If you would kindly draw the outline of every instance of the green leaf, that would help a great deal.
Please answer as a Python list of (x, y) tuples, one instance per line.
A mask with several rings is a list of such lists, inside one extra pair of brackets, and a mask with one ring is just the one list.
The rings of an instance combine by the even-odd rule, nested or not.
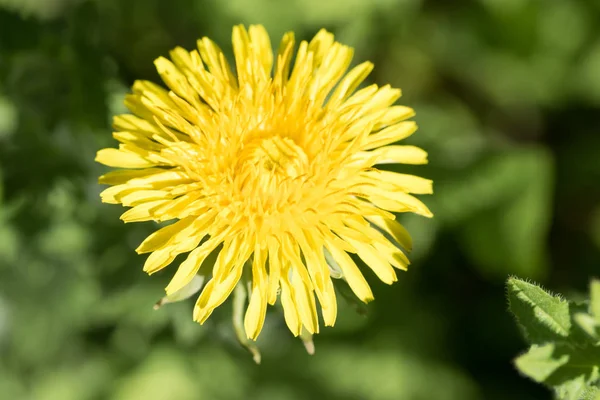
[(555, 388), (556, 397), (561, 400), (594, 400), (594, 389), (589, 387), (586, 383), (582, 376), (581, 377), (567, 382), (566, 383)]
[(553, 296), (534, 284), (510, 277), (507, 286), (511, 310), (516, 316), (532, 346), (529, 351), (515, 360), (515, 364), (519, 371), (530, 378), (553, 389), (558, 399), (565, 400), (597, 400), (600, 381), (600, 343), (598, 339), (597, 320), (589, 313), (594, 313), (598, 294), (596, 281), (592, 282), (590, 290), (591, 294), (590, 306), (585, 303), (568, 302), (557, 296)]
[(582, 400), (600, 400), (600, 388), (598, 387), (587, 387), (584, 392), (582, 398)]
[(548, 345), (538, 346), (536, 345), (532, 346), (528, 352), (520, 356), (515, 360), (515, 364), (522, 373), (534, 380), (538, 382), (543, 382), (554, 372), (560, 367), (568, 362), (569, 358), (566, 354), (558, 358), (554, 358), (553, 355), (555, 348), (555, 344), (546, 344)]
[(566, 400), (570, 400), (593, 399), (592, 395), (595, 389), (592, 385), (599, 379), (600, 357), (600, 347), (594, 346), (579, 347), (567, 346), (558, 346), (555, 352), (555, 357), (562, 357), (567, 356), (569, 360), (552, 374), (548, 378), (545, 383), (550, 386), (555, 388), (559, 398)]
[(525, 375), (539, 383), (543, 383), (555, 389), (561, 399), (571, 399), (576, 400), (583, 399), (585, 394), (590, 392), (592, 388), (590, 385), (597, 381), (600, 364), (600, 347), (576, 347), (564, 345), (556, 345), (551, 343), (541, 346), (533, 345), (529, 351), (515, 360), (516, 367)]
[(574, 320), (583, 331), (592, 338), (597, 340), (600, 339), (600, 280), (594, 279), (590, 284), (589, 315), (586, 311), (578, 312), (573, 318)]
[(600, 376), (598, 370), (600, 367), (600, 347), (596, 346), (584, 346), (578, 347), (566, 345), (557, 345), (554, 353), (554, 357), (560, 359), (567, 356), (568, 362), (565, 363), (550, 376), (549, 376), (547, 382), (554, 386), (562, 385), (570, 381), (581, 378), (587, 383), (594, 383)]
[(595, 320), (598, 325), (600, 325), (600, 279), (593, 279), (590, 285), (590, 311)]
[(596, 329), (598, 325), (596, 320), (591, 316), (585, 313), (576, 313), (572, 319), (577, 323), (580, 328), (590, 336), (595, 338), (599, 336), (597, 335)]
[(538, 286), (513, 277), (507, 281), (507, 286), (510, 309), (517, 319), (531, 343), (535, 344), (539, 344), (555, 340), (564, 340), (569, 334), (571, 329), (571, 325), (568, 302), (557, 296), (553, 296)]

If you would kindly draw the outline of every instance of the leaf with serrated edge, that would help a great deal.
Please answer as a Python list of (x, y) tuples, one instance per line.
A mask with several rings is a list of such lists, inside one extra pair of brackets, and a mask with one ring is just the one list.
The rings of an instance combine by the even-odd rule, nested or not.
[(556, 296), (550, 294), (538, 286), (524, 281), (517, 278), (511, 277), (507, 282), (508, 297), (511, 311), (514, 314), (529, 340), (534, 344), (539, 344), (555, 340), (561, 340), (567, 337), (570, 333), (571, 325), (568, 302)]

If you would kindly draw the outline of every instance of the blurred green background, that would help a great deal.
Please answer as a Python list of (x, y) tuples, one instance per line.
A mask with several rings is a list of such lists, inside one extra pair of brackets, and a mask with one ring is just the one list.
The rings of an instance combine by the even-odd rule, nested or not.
[[(0, 398), (46, 400), (345, 399), (352, 400), (547, 399), (550, 393), (518, 375), (510, 361), (526, 347), (508, 311), (503, 285), (509, 274), (537, 280), (553, 290), (571, 294), (586, 290), (588, 278), (600, 270), (600, 1), (588, 0), (472, 0), (468, 1), (382, 0), (0, 0)], [(430, 165), (409, 169), (435, 180), (435, 195), (423, 198), (437, 216), (432, 220), (405, 215), (402, 219), (415, 238), (414, 266), (391, 288), (369, 277), (377, 299), (362, 316), (341, 300), (337, 326), (316, 337), (316, 356), (307, 356), (300, 341), (289, 334), (280, 315), (271, 312), (258, 343), (264, 355), (260, 366), (236, 343), (230, 323), (230, 306), (221, 307), (202, 328), (191, 320), (192, 300), (152, 310), (173, 270), (148, 278), (141, 270), (144, 259), (132, 251), (155, 227), (151, 223), (124, 225), (119, 219), (122, 208), (100, 203), (97, 176), (106, 170), (93, 162), (96, 150), (116, 144), (111, 137), (111, 115), (125, 111), (121, 100), (135, 78), (159, 80), (151, 61), (177, 45), (192, 49), (197, 38), (208, 35), (229, 52), (231, 29), (237, 23), (263, 23), (277, 44), (283, 31), (294, 30), (298, 38), (309, 38), (322, 26), (334, 32), (339, 40), (356, 48), (356, 59), (376, 62), (370, 81), (403, 88), (402, 103), (416, 108), (420, 132), (409, 140), (430, 152)]]

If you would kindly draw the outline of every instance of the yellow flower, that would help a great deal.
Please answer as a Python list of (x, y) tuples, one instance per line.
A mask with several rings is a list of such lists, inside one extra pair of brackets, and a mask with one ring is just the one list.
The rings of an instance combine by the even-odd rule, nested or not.
[[(249, 301), (244, 320), (245, 333), (254, 340), (263, 327), (267, 306), (282, 302), (286, 324), (295, 336), (305, 330), (311, 333), (319, 332), (318, 301), (325, 326), (334, 326), (337, 310), (333, 278), (343, 278), (361, 301), (373, 300), (373, 293), (351, 254), (355, 254), (387, 285), (397, 280), (395, 269), (405, 270), (409, 261), (398, 245), (410, 250), (410, 237), (391, 212), (411, 212), (431, 217), (428, 207), (411, 195), (432, 193), (432, 181), (415, 176), (374, 169), (375, 165), (389, 163), (426, 164), (426, 152), (412, 145), (390, 145), (416, 132), (416, 123), (406, 120), (415, 114), (411, 108), (392, 104), (401, 96), (398, 89), (373, 85), (356, 90), (374, 67), (369, 61), (348, 70), (354, 50), (335, 41), (333, 35), (322, 29), (310, 42), (301, 42), (294, 58), (294, 34), (285, 34), (274, 57), (269, 37), (263, 26), (233, 27), (235, 76), (218, 46), (206, 37), (198, 41), (198, 50), (173, 49), (170, 61), (161, 57), (154, 62), (169, 91), (148, 81), (137, 81), (124, 102), (133, 114), (117, 116), (113, 122), (120, 148), (99, 150), (96, 161), (119, 169), (100, 177), (100, 183), (114, 185), (101, 193), (102, 201), (130, 207), (120, 218), (126, 222), (149, 221), (176, 221), (150, 235), (138, 248), (137, 253), (150, 253), (143, 270), (150, 274), (164, 269), (177, 255), (189, 252), (165, 290), (169, 296), (185, 290), (199, 273), (210, 277), (194, 307), (193, 319), (202, 324), (230, 295), (238, 283), (248, 289)], [(206, 261), (211, 253), (217, 261)]]

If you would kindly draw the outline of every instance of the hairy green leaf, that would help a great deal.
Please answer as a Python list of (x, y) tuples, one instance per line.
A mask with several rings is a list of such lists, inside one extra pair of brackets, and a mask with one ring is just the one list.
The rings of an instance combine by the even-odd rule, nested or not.
[(516, 317), (518, 321), (531, 343), (535, 344), (539, 344), (554, 340), (560, 340), (566, 338), (569, 334), (571, 327), (568, 302), (557, 296), (553, 296), (538, 286), (513, 277), (507, 281), (508, 298), (511, 310)]
[(532, 345), (529, 351), (515, 359), (515, 365), (520, 372), (532, 379), (553, 389), (560, 400), (597, 400), (600, 381), (600, 341), (598, 341), (598, 325), (595, 317), (597, 296), (597, 285), (595, 281), (591, 284), (591, 298), (589, 307), (584, 303), (568, 302), (560, 297), (551, 295), (538, 286), (515, 278), (510, 278), (507, 283), (507, 287), (511, 310), (515, 315), (527, 338)]

